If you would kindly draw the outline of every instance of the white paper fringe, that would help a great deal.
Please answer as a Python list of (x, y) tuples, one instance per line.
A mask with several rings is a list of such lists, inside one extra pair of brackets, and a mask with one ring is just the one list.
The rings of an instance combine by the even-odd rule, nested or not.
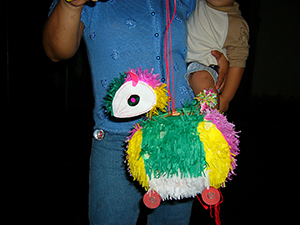
[(149, 179), (149, 188), (148, 192), (154, 190), (160, 195), (162, 200), (169, 200), (173, 199), (178, 200), (185, 198), (194, 197), (199, 194), (201, 194), (204, 189), (210, 187), (209, 177), (208, 175), (208, 171), (205, 171), (205, 176), (201, 177), (190, 177), (181, 178), (180, 170), (178, 170), (178, 176), (174, 175), (168, 179), (167, 174), (158, 178), (156, 178), (152, 175), (151, 179)]

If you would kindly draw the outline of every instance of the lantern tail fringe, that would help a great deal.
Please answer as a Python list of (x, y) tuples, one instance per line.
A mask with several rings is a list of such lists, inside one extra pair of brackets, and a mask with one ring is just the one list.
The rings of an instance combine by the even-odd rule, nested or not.
[(233, 175), (237, 175), (234, 172), (237, 166), (235, 155), (236, 156), (240, 154), (239, 144), (240, 142), (238, 138), (239, 138), (239, 134), (240, 132), (235, 131), (235, 125), (232, 123), (228, 122), (228, 121), (225, 115), (216, 110), (207, 110), (205, 117), (205, 120), (210, 121), (215, 125), (222, 134), (225, 139), (230, 147), (231, 167), (229, 171), (227, 179), (232, 180)]
[(217, 104), (218, 103), (217, 99), (217, 95), (213, 90), (213, 88), (209, 88), (211, 89), (205, 89), (198, 94), (195, 98), (197, 101), (198, 99), (199, 104), (201, 108), (200, 109), (201, 112), (204, 112), (209, 109), (214, 108)]

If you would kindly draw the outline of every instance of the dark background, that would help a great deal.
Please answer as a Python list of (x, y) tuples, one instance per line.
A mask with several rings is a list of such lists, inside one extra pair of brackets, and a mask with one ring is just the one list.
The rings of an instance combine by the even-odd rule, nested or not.
[[(6, 224), (18, 224), (22, 222), (33, 224), (87, 224), (89, 158), (93, 123), (92, 117), (93, 97), (88, 64), (83, 44), (76, 56), (69, 60), (58, 63), (51, 62), (44, 54), (41, 41), (42, 29), (46, 19), (51, 0), (30, 2), (18, 1), (5, 1), (5, 28), (6, 42), (1, 43), (6, 52), (2, 51), (1, 58), (1, 74), (2, 120), (1, 127), (3, 131), (1, 152), (2, 156), (5, 192), (3, 192), (5, 203)], [(222, 190), (224, 201), (221, 206), (221, 220), (223, 225), (242, 224), (269, 224), (280, 220), (290, 223), (294, 220), (299, 199), (296, 183), (298, 179), (298, 136), (300, 92), (298, 87), (300, 80), (298, 56), (300, 48), (298, 43), (300, 39), (298, 10), (299, 6), (298, 1), (288, 1), (288, 4), (282, 1), (262, 0), (239, 0), (240, 7), (250, 27), (250, 54), (241, 86), (227, 114), (230, 121), (234, 121), (238, 130), (242, 130), (241, 137), (241, 154), (238, 158), (237, 176)], [(191, 224), (215, 224), (213, 220), (197, 201), (195, 201)], [(138, 222), (144, 224), (143, 215)]]

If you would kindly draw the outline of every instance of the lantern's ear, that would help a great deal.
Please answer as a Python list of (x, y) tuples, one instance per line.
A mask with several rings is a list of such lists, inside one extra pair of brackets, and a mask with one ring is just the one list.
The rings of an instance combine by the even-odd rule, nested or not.
[(136, 87), (137, 83), (138, 85), (139, 80), (138, 75), (130, 71), (129, 70), (129, 74), (132, 80), (133, 87)]

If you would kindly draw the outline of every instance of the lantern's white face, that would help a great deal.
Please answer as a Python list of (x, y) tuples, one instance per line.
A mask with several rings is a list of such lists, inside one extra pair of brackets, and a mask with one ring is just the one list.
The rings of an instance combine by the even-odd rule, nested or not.
[(124, 83), (116, 93), (114, 98), (112, 102), (113, 113), (115, 117), (122, 118), (127, 118), (137, 116), (148, 112), (156, 103), (156, 95), (154, 91), (151, 86), (142, 81), (139, 81), (136, 74), (130, 73), (132, 80)]

